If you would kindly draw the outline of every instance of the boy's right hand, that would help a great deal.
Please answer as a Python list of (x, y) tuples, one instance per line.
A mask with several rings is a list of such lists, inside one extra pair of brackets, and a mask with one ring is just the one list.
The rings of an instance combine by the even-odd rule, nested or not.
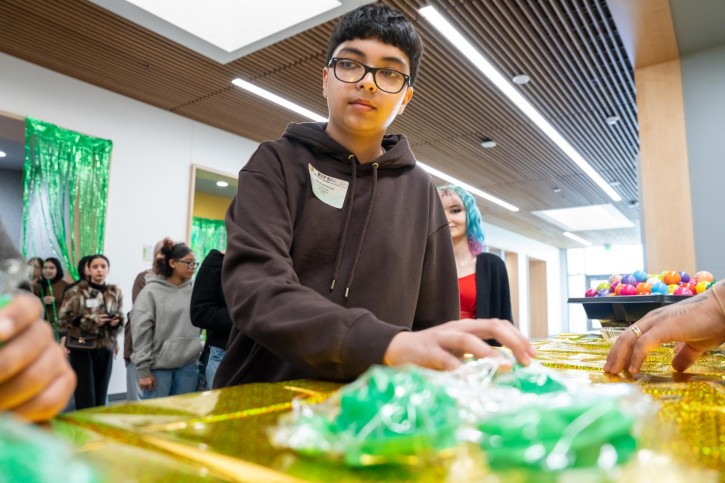
[(451, 370), (461, 366), (461, 357), (465, 354), (471, 354), (477, 358), (499, 355), (498, 351), (485, 343), (482, 339), (495, 339), (500, 343), (510, 348), (518, 361), (526, 366), (537, 353), (524, 336), (510, 322), (498, 319), (462, 319), (417, 332), (400, 332), (392, 339), (384, 356), (384, 364), (391, 366), (412, 363), (423, 367), (440, 370)]

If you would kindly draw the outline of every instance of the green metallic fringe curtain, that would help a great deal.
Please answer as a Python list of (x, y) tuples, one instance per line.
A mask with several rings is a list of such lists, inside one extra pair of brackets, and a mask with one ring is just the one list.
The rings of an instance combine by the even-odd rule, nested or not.
[(226, 250), (227, 236), (224, 220), (219, 220), (197, 217), (193, 217), (192, 221), (191, 240), (191, 248), (197, 260), (203, 260), (212, 249), (222, 250)]
[(24, 171), (23, 253), (24, 257), (35, 256), (47, 257), (51, 254), (41, 252), (49, 249), (61, 258), (74, 278), (78, 279), (77, 264), (82, 256), (103, 252), (110, 161), (112, 146), (112, 141), (88, 136), (61, 128), (52, 124), (28, 117), (26, 121), (26, 154)]

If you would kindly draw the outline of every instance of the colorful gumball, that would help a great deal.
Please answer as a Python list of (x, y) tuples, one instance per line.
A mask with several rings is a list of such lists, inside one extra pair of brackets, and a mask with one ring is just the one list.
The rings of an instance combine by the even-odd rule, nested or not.
[(668, 286), (662, 282), (657, 282), (659, 283), (652, 284), (651, 291), (652, 294), (668, 295), (669, 293)]
[(620, 284), (622, 285), (618, 286), (619, 290), (619, 295), (625, 296), (629, 296), (636, 295), (636, 289), (633, 285), (629, 284)]
[(597, 295), (598, 291), (596, 288), (591, 288), (585, 291), (585, 297), (594, 297)]
[(620, 283), (619, 283), (614, 290), (614, 293), (617, 295), (621, 295), (621, 291), (622, 287), (626, 284)]
[(622, 277), (621, 283), (630, 285), (635, 286), (638, 282), (634, 275), (630, 274), (627, 274)]
[(636, 294), (641, 295), (647, 295), (651, 294), (652, 289), (652, 285), (648, 283), (644, 282), (640, 282), (635, 288)]
[(679, 273), (681, 278), (681, 282), (688, 283), (690, 282), (691, 278), (689, 274), (686, 272), (682, 271), (680, 272)]
[(692, 294), (695, 294), (696, 292), (696, 285), (694, 282), (690, 282), (688, 283), (681, 283), (680, 286), (688, 288)]
[(680, 287), (679, 286), (678, 284), (669, 284), (668, 287), (668, 292), (669, 294), (673, 294), (676, 289)]
[(654, 285), (658, 283), (661, 283), (661, 279), (657, 276), (652, 276), (654, 277), (650, 277), (645, 281), (651, 285)]
[(679, 284), (681, 280), (681, 278), (679, 272), (673, 271), (666, 271), (663, 277), (663, 282), (669, 285), (675, 284)]
[(602, 289), (597, 293), (597, 297), (605, 297), (610, 295), (610, 291), (607, 289)]
[(714, 277), (713, 274), (707, 271), (700, 271), (696, 273), (695, 278), (696, 282), (706, 281), (710, 282), (714, 281)]
[(689, 296), (693, 295), (692, 291), (688, 288), (684, 286), (679, 286), (681, 287), (678, 287), (674, 290), (673, 295), (684, 295)]
[(616, 287), (620, 285), (620, 282), (616, 281), (612, 283), (609, 289), (610, 291), (611, 292), (616, 294)]
[(696, 283), (695, 293), (698, 294), (705, 292), (709, 287), (711, 282), (703, 281)]
[(610, 284), (607, 282), (601, 282), (596, 286), (597, 291), (605, 290), (610, 290)]
[(713, 280), (712, 282), (709, 282), (708, 287), (708, 289), (717, 283), (717, 280)]
[(645, 282), (648, 279), (646, 271), (638, 270), (632, 273), (632, 274), (639, 283)]
[(622, 276), (623, 275), (618, 274), (614, 274), (609, 277), (609, 281), (610, 285), (612, 284), (621, 282)]

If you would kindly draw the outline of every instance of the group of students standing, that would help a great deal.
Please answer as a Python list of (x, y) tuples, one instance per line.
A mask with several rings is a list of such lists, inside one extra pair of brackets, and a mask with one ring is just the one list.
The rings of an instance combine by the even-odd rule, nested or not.
[[(210, 388), (216, 366), (221, 358), (231, 324), (219, 287), (221, 282), (221, 253), (215, 250), (210, 253), (201, 288), (194, 293), (191, 283), (197, 264), (190, 247), (167, 238), (155, 245), (153, 267), (137, 275), (132, 292), (132, 310), (126, 315), (123, 311), (123, 297), (119, 287), (105, 283), (110, 267), (110, 261), (102, 254), (82, 258), (78, 265), (79, 280), (71, 284), (65, 281), (61, 262), (54, 258), (30, 260), (33, 291), (43, 302), (45, 319), (52, 325), (57, 339), (66, 349), (71, 366), (76, 374), (75, 409), (82, 409), (106, 404), (114, 356), (119, 352), (117, 336), (125, 326), (124, 357), (127, 367), (127, 400), (139, 400), (187, 393)], [(201, 328), (208, 329), (207, 340), (211, 352), (202, 381), (209, 380), (200, 385), (199, 360), (202, 351)], [(207, 282), (216, 284), (216, 289), (204, 286)], [(193, 311), (196, 323), (190, 319)]]

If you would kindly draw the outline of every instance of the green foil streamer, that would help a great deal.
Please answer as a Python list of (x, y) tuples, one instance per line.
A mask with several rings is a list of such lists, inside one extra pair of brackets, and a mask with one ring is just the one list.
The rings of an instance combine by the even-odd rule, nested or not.
[(192, 221), (191, 240), (191, 249), (198, 259), (204, 259), (212, 249), (225, 250), (227, 242), (227, 235), (224, 220), (217, 220), (198, 217), (193, 217)]
[(107, 207), (109, 171), (112, 141), (88, 136), (61, 128), (52, 124), (28, 117), (26, 121), (26, 155), (24, 173), (23, 256), (37, 256), (36, 249), (40, 237), (47, 236), (51, 247), (61, 257), (72, 276), (78, 279), (77, 264), (81, 256), (103, 252), (105, 221)]

